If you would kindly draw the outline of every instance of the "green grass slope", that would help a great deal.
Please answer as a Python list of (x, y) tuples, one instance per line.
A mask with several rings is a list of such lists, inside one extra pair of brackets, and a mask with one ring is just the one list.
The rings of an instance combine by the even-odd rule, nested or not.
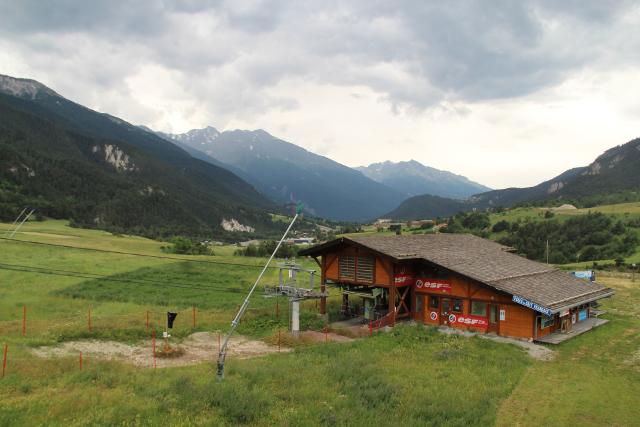
[[(173, 337), (179, 340), (193, 332), (225, 328), (245, 295), (234, 291), (247, 289), (264, 260), (232, 257), (230, 248), (222, 248), (211, 264), (211, 257), (164, 255), (159, 242), (131, 236), (114, 236), (102, 231), (71, 229), (60, 221), (30, 222), (17, 241), (0, 240), (0, 344), (9, 344), (9, 359), (6, 376), (0, 380), (0, 425), (259, 425), (414, 425), (455, 426), (522, 425), (586, 425), (633, 425), (640, 415), (635, 398), (640, 392), (638, 286), (626, 277), (603, 277), (606, 285), (615, 288), (619, 295), (603, 303), (611, 323), (558, 347), (558, 359), (546, 362), (532, 360), (517, 347), (476, 338), (444, 335), (420, 326), (399, 326), (392, 332), (344, 344), (318, 344), (295, 347), (291, 353), (276, 354), (254, 359), (228, 359), (225, 381), (216, 383), (213, 350), (211, 362), (189, 367), (161, 369), (137, 368), (118, 362), (88, 358), (80, 372), (77, 357), (39, 359), (31, 354), (30, 347), (82, 339), (107, 339), (132, 343), (148, 337), (143, 315), (148, 309), (152, 314), (152, 328), (157, 328), (163, 312), (170, 308), (180, 311)], [(269, 339), (278, 328), (287, 328), (286, 313), (275, 319), (273, 301), (255, 297), (247, 319), (241, 325), (241, 334)], [(303, 327), (314, 326), (313, 305), (303, 307)], [(20, 336), (22, 306), (28, 306), (27, 337)], [(198, 326), (193, 330), (189, 315), (192, 303), (198, 306)], [(92, 308), (94, 329), (88, 332), (86, 318), (88, 306)], [(100, 278), (68, 276), (71, 271), (104, 276)], [(270, 271), (266, 281), (275, 281), (276, 271)], [(35, 245), (23, 240), (67, 246)], [(155, 257), (131, 256), (126, 253), (147, 254)], [(245, 263), (244, 267), (228, 264)]]

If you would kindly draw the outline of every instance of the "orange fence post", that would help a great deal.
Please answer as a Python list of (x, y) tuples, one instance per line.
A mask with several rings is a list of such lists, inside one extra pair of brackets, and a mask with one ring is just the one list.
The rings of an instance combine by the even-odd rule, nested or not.
[(26, 311), (27, 313), (26, 305), (24, 305), (23, 308), (23, 313), (22, 332), (22, 336), (26, 336)]
[(9, 344), (5, 344), (4, 349), (3, 356), (2, 373), (2, 377), (6, 376), (5, 375), (6, 365), (7, 361), (8, 345)]
[(79, 367), (81, 371), (83, 367), (83, 357), (82, 352), (80, 352), (79, 357)]
[(154, 370), (156, 367), (156, 336), (155, 329), (152, 333), (152, 346), (153, 360), (153, 364)]

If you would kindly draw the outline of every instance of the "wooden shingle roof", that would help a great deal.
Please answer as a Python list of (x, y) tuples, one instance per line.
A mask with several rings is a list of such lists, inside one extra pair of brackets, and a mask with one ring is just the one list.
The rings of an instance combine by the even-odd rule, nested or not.
[(437, 234), (390, 236), (365, 236), (345, 237), (301, 251), (300, 255), (318, 255), (338, 245), (349, 243), (364, 247), (396, 260), (425, 260), (510, 294), (519, 296), (557, 312), (568, 305), (575, 305), (612, 295), (613, 290), (593, 282), (575, 277), (568, 273), (545, 264), (530, 260), (510, 252), (508, 248), (492, 241), (468, 234), (456, 234), (441, 233)]

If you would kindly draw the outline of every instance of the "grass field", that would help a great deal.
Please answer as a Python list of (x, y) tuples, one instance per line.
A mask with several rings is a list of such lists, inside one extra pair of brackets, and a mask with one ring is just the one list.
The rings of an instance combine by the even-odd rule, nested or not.
[[(225, 329), (264, 260), (232, 256), (233, 247), (218, 249), (215, 257), (166, 255), (159, 250), (163, 243), (140, 238), (70, 228), (58, 221), (28, 224), (17, 239), (72, 247), (64, 247), (0, 240), (0, 345), (7, 343), (10, 349), (7, 375), (0, 380), (0, 426), (29, 425), (303, 425), (479, 425), (637, 425), (640, 418), (640, 308), (640, 278), (633, 284), (627, 276), (600, 276), (607, 285), (616, 288), (618, 296), (603, 303), (612, 322), (558, 347), (555, 361), (535, 361), (517, 347), (480, 339), (445, 335), (421, 326), (398, 326), (395, 331), (344, 344), (297, 345), (292, 352), (244, 360), (229, 358), (224, 383), (215, 382), (214, 353), (211, 362), (194, 366), (157, 370), (135, 367), (120, 362), (89, 359), (81, 372), (76, 357), (38, 359), (29, 352), (31, 347), (88, 338), (133, 342), (149, 337), (144, 322), (145, 311), (152, 312), (152, 328), (158, 328), (164, 312), (171, 308), (180, 312), (173, 335), (179, 340), (195, 331)], [(286, 312), (277, 320), (272, 301), (257, 295), (240, 333), (268, 340), (279, 327), (286, 328)], [(303, 326), (322, 327), (309, 304), (303, 312)], [(27, 337), (21, 337), (22, 306), (28, 306)], [(198, 307), (198, 326), (192, 329), (190, 313), (192, 305)], [(86, 314), (91, 307), (93, 326), (89, 333)], [(276, 271), (270, 269), (268, 281), (275, 281)], [(133, 256), (125, 253), (147, 254), (155, 257)]]
[[(614, 220), (623, 219), (630, 219), (640, 217), (640, 202), (628, 203), (596, 206), (591, 208), (577, 209), (573, 209), (553, 210), (554, 217), (563, 220), (579, 215), (585, 215), (589, 213), (599, 212), (611, 216)], [(494, 213), (490, 215), (491, 223), (494, 224), (501, 220), (506, 220), (510, 222), (514, 222), (520, 219), (523, 220), (527, 218), (536, 219), (542, 219), (548, 208), (539, 208), (529, 207), (527, 208), (519, 208), (509, 209), (500, 213)]]

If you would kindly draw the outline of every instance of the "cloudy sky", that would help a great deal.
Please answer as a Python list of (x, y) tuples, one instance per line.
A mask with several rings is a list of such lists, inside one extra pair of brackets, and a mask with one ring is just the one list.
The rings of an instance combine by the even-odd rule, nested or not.
[(0, 73), (37, 79), (73, 101), (161, 131), (176, 132), (212, 125), (221, 130), (262, 128), (275, 135), (352, 167), (386, 160), (417, 160), (431, 166), (456, 172), (495, 188), (533, 185), (574, 166), (586, 165), (605, 149), (640, 136), (640, 3), (620, 1), (374, 1), (175, 1), (30, 1), (0, 0)]

